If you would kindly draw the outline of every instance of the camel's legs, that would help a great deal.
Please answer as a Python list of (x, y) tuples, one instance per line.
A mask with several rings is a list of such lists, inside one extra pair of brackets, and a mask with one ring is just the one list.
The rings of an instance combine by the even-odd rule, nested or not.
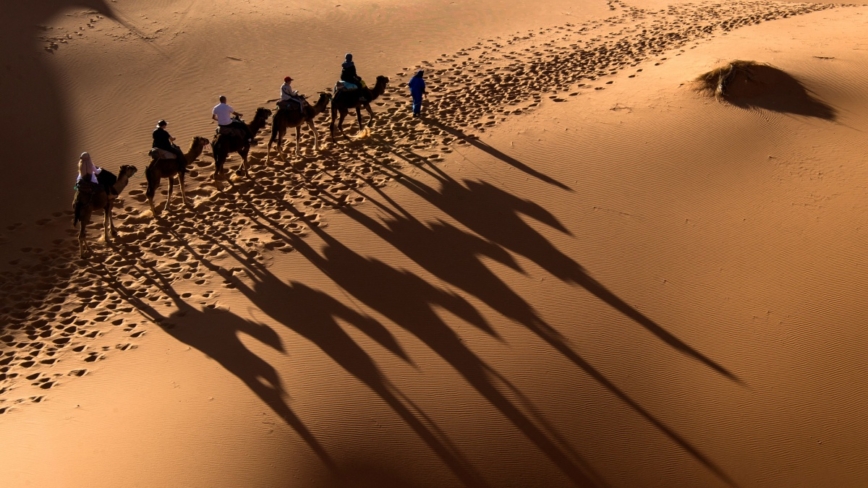
[(279, 134), (278, 139), (277, 150), (283, 161), (286, 162), (288, 161), (287, 154), (286, 156), (283, 140), (283, 136), (286, 134)]
[(265, 163), (267, 165), (270, 160), (270, 154), (271, 148), (273, 143), (277, 142), (276, 149), (280, 155), (283, 155), (282, 145), (283, 143), (283, 134), (280, 133), (279, 129), (272, 127), (272, 135), (270, 139), (267, 147)]
[(359, 125), (359, 132), (361, 132), (364, 128), (361, 112), (361, 109), (358, 105), (356, 108), (356, 112)]
[(169, 188), (166, 202), (164, 208), (164, 210), (169, 210), (170, 208), (173, 191), (174, 183), (174, 176), (169, 176), (168, 178)]
[(365, 104), (364, 106), (369, 115), (369, 120), (367, 125), (370, 126), (372, 123), (374, 119), (374, 113), (371, 108), (369, 104)]
[(110, 223), (110, 232), (113, 237), (117, 237), (118, 233), (118, 232), (114, 225), (113, 220), (113, 215), (112, 211), (113, 207), (113, 201), (110, 201), (108, 210), (107, 210), (109, 225)]
[(112, 237), (118, 237), (118, 231), (115, 227), (115, 222), (114, 215), (112, 215), (112, 207), (113, 209), (115, 204), (114, 200), (109, 200), (108, 207), (105, 214), (109, 216), (109, 232), (111, 232)]
[(154, 216), (157, 216), (157, 212), (153, 201), (153, 197), (148, 197), (148, 201), (151, 209)]
[(238, 152), (242, 159), (242, 164), (240, 168), (236, 170), (236, 174), (241, 174), (244, 176), (249, 177), (250, 175), (248, 167), (247, 159), (248, 153), (247, 151), (238, 151)]
[(90, 250), (87, 244), (86, 237), (87, 225), (89, 222), (89, 214), (86, 219), (84, 215), (82, 215), (82, 219), (79, 222), (79, 233), (78, 237), (80, 248), (80, 257), (85, 258), (89, 254)]
[(107, 246), (110, 242), (110, 238), (111, 220), (111, 208), (113, 202), (109, 201), (106, 206), (104, 210), (104, 240)]
[(312, 132), (314, 136), (315, 142), (315, 147), (316, 151), (319, 151), (320, 149), (318, 138), (318, 135), (314, 124), (312, 120), (307, 120), (309, 121), (306, 121), (308, 126)]
[(295, 155), (300, 158), (301, 157), (299, 149), (300, 147), (300, 134), (301, 130), (300, 125), (299, 125), (295, 127), (296, 137)]
[(178, 175), (180, 191), (181, 192), (183, 205), (186, 207), (187, 205), (187, 201), (185, 191), (184, 179), (184, 175), (183, 173), (179, 173)]
[(215, 168), (214, 179), (216, 180), (222, 178), (224, 172), (223, 168), (225, 161), (225, 157), (221, 158), (218, 155), (215, 159)]
[(338, 126), (339, 131), (345, 138), (349, 137), (344, 133), (343, 129), (343, 125), (345, 118), (348, 114), (348, 110), (341, 110), (339, 115)]

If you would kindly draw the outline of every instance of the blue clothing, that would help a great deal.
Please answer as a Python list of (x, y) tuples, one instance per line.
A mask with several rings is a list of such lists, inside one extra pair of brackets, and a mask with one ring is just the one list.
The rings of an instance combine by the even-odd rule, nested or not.
[(425, 91), (425, 82), (423, 78), (419, 76), (414, 76), (408, 84), (412, 96), (416, 97), (418, 94), (419, 98)]
[(413, 115), (419, 115), (421, 111), (422, 105), (422, 94), (412, 94), (413, 103), (412, 105)]
[(418, 116), (421, 111), (423, 94), (425, 93), (425, 82), (421, 75), (417, 75), (412, 78), (408, 84), (411, 94), (413, 102), (412, 110), (414, 115)]

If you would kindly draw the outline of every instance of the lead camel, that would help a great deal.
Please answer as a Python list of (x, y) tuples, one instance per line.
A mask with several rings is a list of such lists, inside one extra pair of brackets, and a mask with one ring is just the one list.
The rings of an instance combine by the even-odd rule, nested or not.
[(331, 112), (330, 133), (332, 141), (335, 142), (335, 123), (336, 115), (340, 112), (340, 117), (337, 122), (338, 131), (345, 137), (347, 137), (342, 128), (343, 121), (350, 109), (355, 109), (359, 125), (359, 130), (362, 131), (365, 127), (362, 120), (361, 109), (363, 106), (370, 115), (369, 123), (373, 120), (374, 114), (370, 106), (370, 103), (384, 93), (389, 80), (387, 76), (378, 76), (375, 85), (373, 89), (365, 88), (361, 88), (354, 90), (346, 90), (338, 91), (333, 98), (331, 104)]

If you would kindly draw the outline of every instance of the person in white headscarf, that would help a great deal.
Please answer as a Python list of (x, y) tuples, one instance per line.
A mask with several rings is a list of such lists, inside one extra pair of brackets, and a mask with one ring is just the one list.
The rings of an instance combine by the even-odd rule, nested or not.
[(77, 184), (83, 180), (88, 181), (94, 184), (98, 184), (97, 176), (102, 170), (98, 167), (95, 166), (89, 153), (84, 151), (80, 156), (78, 164), (78, 174), (76, 182)]
[(74, 198), (73, 199), (74, 223), (79, 222), (81, 208), (91, 202), (95, 195), (101, 192), (101, 188), (98, 181), (97, 176), (102, 170), (94, 164), (91, 157), (88, 152), (83, 152), (80, 156), (78, 163), (78, 173), (76, 181)]

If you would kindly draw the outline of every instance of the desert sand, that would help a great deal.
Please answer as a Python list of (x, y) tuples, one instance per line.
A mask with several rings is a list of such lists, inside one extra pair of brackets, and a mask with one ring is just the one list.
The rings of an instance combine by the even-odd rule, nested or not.
[[(867, 246), (868, 6), (827, 3), (755, 2), (700, 3), (596, 1), (315, 1), (48, 0), (4, 6), (1, 91), (12, 112), (4, 124), (5, 168), (0, 240), (0, 429), (2, 486), (75, 487), (597, 487), (860, 487), (868, 480), (864, 306)], [(185, 150), (196, 136), (212, 137), (211, 108), (221, 94), (250, 120), (258, 107), (272, 108), (284, 75), (311, 100), (332, 89), (345, 53), (351, 51), (366, 82), (387, 75), (390, 85), (372, 104), (376, 117), (364, 132), (345, 122), (348, 138), (328, 139), (328, 112), (316, 118), (321, 150), (305, 127), (297, 157), (293, 130), (287, 136), (286, 156), (265, 153), (271, 126), (260, 131), (249, 159), (251, 174), (216, 181), (209, 147), (190, 167), (186, 180), (187, 206), (162, 183), (153, 214), (145, 196), (150, 130), (162, 117)], [(113, 209), (119, 236), (104, 242), (100, 212), (87, 230), (94, 255), (81, 260), (70, 205), (78, 154), (84, 151), (113, 173), (126, 164), (139, 168)], [(429, 91), (422, 119), (411, 118), (407, 80), (424, 68)]]

